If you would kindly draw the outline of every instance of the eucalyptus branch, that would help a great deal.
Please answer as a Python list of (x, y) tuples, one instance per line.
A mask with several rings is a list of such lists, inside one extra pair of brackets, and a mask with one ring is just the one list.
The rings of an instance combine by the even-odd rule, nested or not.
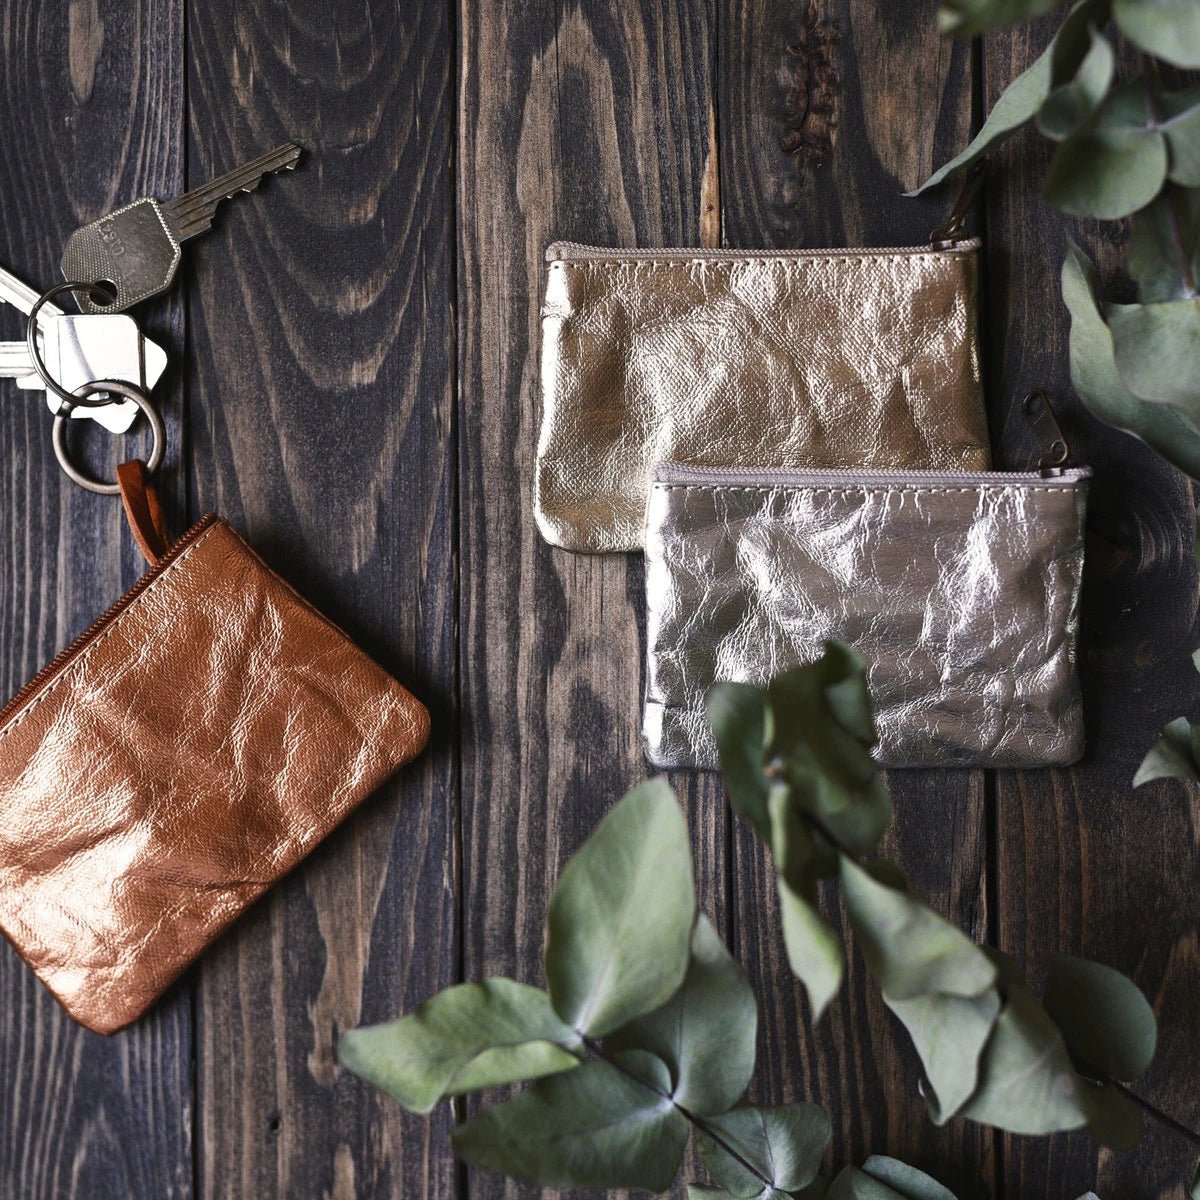
[(627, 1068), (617, 1059), (607, 1054), (601, 1042), (584, 1036), (582, 1043), (598, 1057), (608, 1062), (619, 1072), (661, 1098), (669, 1101), (691, 1125), (700, 1130), (714, 1142), (740, 1166), (768, 1188), (773, 1186), (772, 1180), (725, 1140), (712, 1125), (675, 1101), (671, 1094), (658, 1088)]

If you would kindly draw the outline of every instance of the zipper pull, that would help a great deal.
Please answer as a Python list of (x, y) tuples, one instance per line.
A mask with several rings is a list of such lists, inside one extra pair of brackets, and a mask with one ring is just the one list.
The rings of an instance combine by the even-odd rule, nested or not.
[(1042, 445), (1044, 452), (1038, 460), (1038, 469), (1045, 474), (1058, 474), (1067, 466), (1070, 456), (1070, 447), (1054, 415), (1047, 392), (1043, 389), (1034, 389), (1022, 400), (1022, 410), (1031, 431)]
[(959, 193), (949, 218), (945, 223), (932, 231), (930, 235), (931, 246), (935, 249), (951, 249), (959, 241), (964, 240), (966, 218), (970, 208), (974, 202), (982, 184), (988, 165), (986, 158), (977, 160), (965, 174)]

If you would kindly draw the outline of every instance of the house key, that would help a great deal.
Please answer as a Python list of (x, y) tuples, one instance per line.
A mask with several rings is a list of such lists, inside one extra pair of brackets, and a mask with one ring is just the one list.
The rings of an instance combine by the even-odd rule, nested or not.
[(80, 294), (79, 305), (87, 313), (116, 313), (165, 290), (172, 282), (180, 261), (182, 243), (209, 230), (218, 204), (241, 191), (253, 191), (267, 174), (294, 168), (302, 152), (299, 146), (288, 143), (220, 177), (208, 185), (171, 200), (141, 198), (77, 230), (67, 242), (60, 265), (66, 279), (103, 283), (116, 294), (112, 304), (100, 305), (91, 297)]
[[(38, 337), (42, 357), (49, 374), (70, 392), (91, 381), (117, 379), (149, 392), (160, 379), (168, 362), (166, 352), (150, 339), (144, 338), (133, 319), (122, 314), (72, 315), (48, 301), (37, 312)], [(50, 412), (58, 414), (63, 407), (61, 399), (48, 389), (35, 368), (25, 340), (0, 343), (0, 378), (14, 378), (19, 388), (44, 392)], [(118, 435), (127, 431), (137, 416), (140, 407), (130, 399), (117, 403), (90, 406), (78, 405), (69, 412), (73, 418), (91, 418)], [(27, 317), (38, 300), (37, 291), (0, 266), (0, 300), (10, 303)]]

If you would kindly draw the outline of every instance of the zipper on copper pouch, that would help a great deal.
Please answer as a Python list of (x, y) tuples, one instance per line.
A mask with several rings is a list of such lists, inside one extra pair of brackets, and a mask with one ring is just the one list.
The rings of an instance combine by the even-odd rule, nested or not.
[(20, 711), (79, 657), (96, 638), (132, 604), (199, 536), (219, 519), (217, 513), (208, 513), (188, 529), (154, 565), (129, 589), (27, 683), (0, 711), (0, 731)]

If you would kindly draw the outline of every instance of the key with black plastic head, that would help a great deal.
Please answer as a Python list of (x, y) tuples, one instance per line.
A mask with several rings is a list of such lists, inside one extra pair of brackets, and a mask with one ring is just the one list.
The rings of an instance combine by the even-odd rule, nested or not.
[(241, 191), (253, 191), (266, 175), (295, 167), (302, 151), (299, 146), (288, 143), (220, 177), (208, 185), (171, 200), (141, 198), (77, 230), (68, 241), (60, 263), (66, 280), (106, 283), (117, 297), (108, 307), (81, 294), (79, 304), (87, 312), (119, 312), (168, 288), (179, 266), (182, 244), (210, 229), (217, 205)]

